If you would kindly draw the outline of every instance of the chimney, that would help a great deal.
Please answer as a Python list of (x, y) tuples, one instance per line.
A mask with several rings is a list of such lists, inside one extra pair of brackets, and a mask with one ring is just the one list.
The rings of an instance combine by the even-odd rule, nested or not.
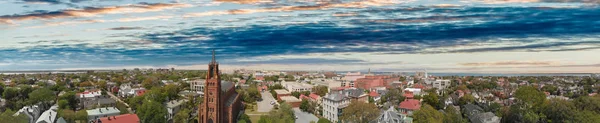
[(111, 117), (108, 117), (109, 122), (111, 119)]
[(113, 116), (113, 119), (116, 119), (116, 116)]

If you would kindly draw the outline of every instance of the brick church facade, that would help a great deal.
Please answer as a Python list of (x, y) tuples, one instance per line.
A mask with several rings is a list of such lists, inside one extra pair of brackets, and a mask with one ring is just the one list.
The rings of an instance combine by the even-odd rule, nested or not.
[(241, 105), (240, 98), (241, 98), (235, 90), (232, 82), (221, 81), (220, 74), (218, 66), (219, 66), (215, 59), (215, 54), (213, 50), (213, 57), (211, 62), (209, 63), (205, 85), (204, 94), (204, 99), (203, 103), (199, 105), (198, 114), (198, 123), (236, 123), (242, 104)]

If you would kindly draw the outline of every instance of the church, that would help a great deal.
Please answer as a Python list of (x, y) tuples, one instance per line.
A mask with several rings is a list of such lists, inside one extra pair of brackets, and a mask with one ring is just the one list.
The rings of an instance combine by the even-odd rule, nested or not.
[(204, 93), (204, 98), (203, 103), (199, 104), (198, 115), (199, 123), (236, 123), (240, 110), (242, 105), (240, 99), (241, 98), (235, 90), (234, 83), (225, 81), (222, 82), (220, 76), (219, 65), (215, 59), (215, 51), (213, 50), (212, 60), (209, 64), (206, 79)]

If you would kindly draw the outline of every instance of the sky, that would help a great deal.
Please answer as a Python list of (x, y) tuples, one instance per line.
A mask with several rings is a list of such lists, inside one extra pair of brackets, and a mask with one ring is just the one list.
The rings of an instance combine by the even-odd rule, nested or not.
[(0, 5), (0, 71), (43, 70), (121, 69), (150, 68), (206, 69), (214, 49), (221, 69), (290, 70), (333, 71), (363, 71), (412, 72), (416, 71), (474, 73), (600, 73), (600, 0), (594, 0), (143, 0), (1, 0)]

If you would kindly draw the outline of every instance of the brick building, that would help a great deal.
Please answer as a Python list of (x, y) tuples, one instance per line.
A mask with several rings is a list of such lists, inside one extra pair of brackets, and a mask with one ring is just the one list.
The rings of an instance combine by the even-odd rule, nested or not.
[(240, 97), (234, 88), (234, 84), (231, 82), (222, 82), (220, 76), (220, 72), (218, 66), (218, 64), (215, 60), (215, 55), (213, 50), (213, 56), (212, 60), (209, 64), (208, 71), (205, 84), (204, 93), (204, 99), (203, 103), (199, 105), (198, 114), (198, 123), (236, 123), (237, 118), (239, 114), (241, 106)]
[(400, 79), (398, 77), (394, 77), (383, 75), (376, 75), (374, 76), (367, 76), (364, 78), (360, 78), (356, 80), (355, 85), (356, 88), (366, 89), (370, 89), (374, 87), (387, 87), (391, 83)]

